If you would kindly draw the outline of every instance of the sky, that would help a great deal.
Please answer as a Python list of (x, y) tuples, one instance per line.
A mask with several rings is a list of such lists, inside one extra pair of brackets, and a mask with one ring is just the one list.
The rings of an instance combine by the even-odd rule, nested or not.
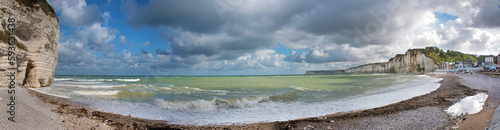
[(306, 0), (109, 0), (47, 0), (57, 13), (60, 29), (58, 49), (58, 63), (55, 70), (56, 75), (256, 75), (301, 74), (308, 70), (325, 70), (344, 69), (374, 62), (385, 62), (397, 54), (404, 54), (408, 49), (434, 46), (446, 50), (454, 50), (478, 55), (500, 54), (500, 0), (418, 0), (337, 0), (333, 1), (321, 0), (312, 1)]

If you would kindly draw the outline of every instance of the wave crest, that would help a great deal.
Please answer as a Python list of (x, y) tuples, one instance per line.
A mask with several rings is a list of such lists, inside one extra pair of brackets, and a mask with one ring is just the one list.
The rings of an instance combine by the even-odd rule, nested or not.
[(218, 108), (244, 108), (253, 106), (259, 103), (259, 102), (269, 99), (266, 97), (257, 97), (253, 98), (230, 99), (225, 100), (223, 99), (215, 98), (211, 100), (207, 100), (185, 101), (167, 101), (160, 99), (155, 99), (155, 104), (164, 109), (181, 110), (214, 110)]
[(81, 95), (89, 95), (104, 96), (110, 96), (118, 94), (121, 91), (74, 91), (71, 93)]
[(117, 81), (130, 82), (137, 82), (141, 80), (138, 78), (136, 79), (113, 79)]

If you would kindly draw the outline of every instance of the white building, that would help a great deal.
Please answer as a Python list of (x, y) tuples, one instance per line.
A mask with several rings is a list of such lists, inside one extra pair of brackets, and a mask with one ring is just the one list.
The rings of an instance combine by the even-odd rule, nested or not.
[(491, 64), (495, 61), (494, 60), (493, 58), (495, 57), (485, 57), (485, 63), (487, 64)]
[(453, 69), (462, 68), (464, 68), (463, 63), (464, 62), (457, 62), (459, 61), (455, 62), (454, 66), (453, 64)]

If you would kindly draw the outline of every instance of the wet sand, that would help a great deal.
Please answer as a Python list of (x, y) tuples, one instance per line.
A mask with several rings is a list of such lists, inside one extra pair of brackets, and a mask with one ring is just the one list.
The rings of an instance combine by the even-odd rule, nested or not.
[[(153, 129), (437, 129), (468, 128), (466, 123), (477, 125), (473, 121), (482, 121), (483, 117), (487, 117), (491, 115), (492, 111), (497, 106), (490, 106), (490, 109), (486, 109), (477, 114), (456, 118), (452, 118), (446, 113), (443, 110), (467, 96), (471, 96), (484, 91), (479, 88), (471, 89), (469, 85), (474, 85), (474, 83), (460, 83), (460, 77), (453, 75), (432, 75), (430, 76), (444, 78), (439, 89), (428, 94), (416, 97), (400, 102), (377, 108), (365, 110), (333, 114), (320, 117), (307, 118), (287, 121), (236, 125), (225, 125), (201, 126), (170, 124), (166, 121), (148, 120), (110, 113), (91, 110), (61, 98), (50, 96), (27, 89), (21, 88), (27, 94), (19, 94), (19, 96), (31, 101), (38, 105), (27, 102), (23, 105), (33, 108), (28, 110), (18, 110), (31, 113), (23, 116), (19, 114), (19, 119), (23, 118), (27, 119), (33, 117), (38, 120), (30, 120), (16, 126), (4, 123), (0, 124), (0, 129), (7, 129), (18, 128), (17, 126), (26, 126), (24, 128), (65, 129)], [(40, 113), (49, 113), (50, 117), (39, 117)], [(478, 78), (473, 76), (464, 78)], [(479, 126), (468, 125), (474, 128)], [(47, 124), (38, 126), (37, 124)]]

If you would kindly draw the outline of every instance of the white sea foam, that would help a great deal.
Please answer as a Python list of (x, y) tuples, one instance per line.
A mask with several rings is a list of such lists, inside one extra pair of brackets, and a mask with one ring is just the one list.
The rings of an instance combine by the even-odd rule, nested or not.
[(54, 78), (54, 81), (64, 81), (73, 80), (73, 78)]
[(110, 88), (119, 87), (128, 86), (126, 85), (107, 85), (103, 84), (87, 85), (74, 85), (68, 84), (66, 85), (62, 85), (65, 86), (71, 87), (86, 88)]
[(446, 112), (453, 116), (457, 116), (459, 115), (468, 113), (469, 114), (473, 114), (477, 113), (482, 110), (484, 104), (488, 96), (486, 93), (480, 93), (478, 94), (473, 96), (469, 96), (462, 99), (458, 102), (451, 106), (445, 110)]
[(74, 81), (85, 82), (91, 82), (102, 81), (100, 82), (105, 81), (111, 81), (114, 79), (73, 79)]
[(128, 82), (136, 82), (141, 80), (138, 78), (136, 79), (114, 79), (114, 80)]
[(82, 85), (90, 85), (103, 84), (103, 82), (97, 81), (87, 81), (85, 82), (62, 82), (62, 84), (67, 84)]
[(382, 93), (377, 93), (365, 95), (361, 95), (340, 100), (331, 100), (319, 102), (290, 102), (260, 101), (254, 104), (250, 103), (252, 107), (244, 107), (240, 109), (215, 109), (219, 107), (214, 107), (214, 101), (203, 101), (197, 104), (197, 101), (192, 101), (188, 103), (180, 103), (176, 104), (158, 101), (156, 101), (156, 104), (164, 108), (190, 108), (209, 108), (209, 110), (202, 112), (185, 111), (169, 113), (172, 117), (176, 115), (181, 117), (171, 121), (172, 123), (181, 124), (201, 125), (214, 124), (252, 123), (261, 122), (281, 121), (304, 118), (311, 117), (322, 116), (329, 114), (340, 112), (344, 112), (368, 109), (379, 107), (394, 103), (431, 92), (437, 89), (440, 85), (438, 82), (443, 79), (425, 77), (420, 77), (413, 83), (403, 83), (402, 86), (406, 86), (405, 88), (393, 89), (390, 91)]
[(119, 94), (117, 93), (121, 91), (74, 91), (71, 93), (81, 95), (90, 95), (105, 96), (109, 96)]
[(70, 97), (68, 96), (63, 95), (59, 95), (51, 93), (50, 93), (43, 91), (38, 88), (27, 88), (29, 89), (40, 93), (48, 95), (62, 98), (66, 98), (66, 99)]
[(230, 91), (224, 90), (207, 90), (198, 88), (186, 87), (161, 87), (158, 89), (162, 89), (167, 91), (166, 92), (176, 93), (180, 93), (189, 94), (194, 93), (207, 92), (212, 93), (218, 95), (225, 95)]
[[(367, 93), (340, 99), (332, 99), (315, 102), (304, 102), (300, 100), (292, 100), (288, 101), (276, 100), (272, 100), (271, 97), (276, 97), (280, 99), (287, 99), (294, 96), (303, 96), (299, 94), (309, 92), (292, 92), (292, 94), (288, 94), (288, 88), (284, 95), (282, 91), (278, 92), (269, 92), (269, 94), (282, 94), (282, 95), (257, 98), (238, 98), (238, 94), (245, 95), (249, 95), (253, 94), (260, 95), (264, 95), (250, 89), (246, 89), (238, 90), (238, 92), (249, 92), (244, 94), (233, 92), (235, 90), (206, 90), (201, 88), (187, 87), (178, 87), (168, 86), (158, 89), (165, 89), (166, 91), (160, 94), (170, 95), (191, 96), (209, 96), (211, 100), (177, 101), (168, 101), (168, 96), (163, 101), (160, 97), (151, 102), (143, 102), (139, 103), (126, 101), (97, 99), (86, 102), (100, 110), (138, 117), (142, 118), (160, 120), (165, 120), (175, 124), (203, 125), (212, 124), (233, 124), (280, 121), (320, 116), (340, 112), (346, 112), (367, 109), (384, 106), (390, 104), (428, 93), (437, 89), (441, 85), (437, 82), (442, 79), (431, 78), (427, 76), (414, 76), (411, 81), (405, 82), (387, 87), (387, 90), (380, 92)], [(227, 93), (227, 95), (222, 97), (233, 97), (238, 99), (221, 99), (213, 93)], [(196, 93), (196, 95), (185, 95), (190, 93)], [(267, 93), (267, 91), (262, 90), (262, 93)], [(78, 98), (83, 96), (74, 96)]]
[(290, 86), (288, 86), (294, 90), (301, 91), (312, 91), (315, 89), (306, 88), (302, 87)]
[(168, 90), (172, 90), (172, 88), (168, 87), (160, 87), (157, 89)]
[(266, 97), (256, 97), (258, 98), (249, 99), (245, 98), (229, 100), (220, 99), (216, 98), (211, 100), (207, 100), (185, 101), (167, 101), (160, 99), (155, 99), (155, 104), (162, 108), (166, 109), (177, 110), (200, 110), (204, 111), (209, 110), (214, 110), (218, 108), (244, 108), (248, 107), (253, 106), (261, 101), (269, 99)]

